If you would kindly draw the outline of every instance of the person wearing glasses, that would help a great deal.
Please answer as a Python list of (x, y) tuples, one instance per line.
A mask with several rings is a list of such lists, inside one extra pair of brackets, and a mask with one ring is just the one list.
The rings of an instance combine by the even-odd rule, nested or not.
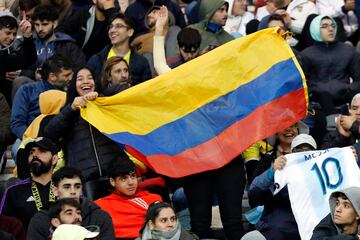
[(95, 201), (95, 203), (108, 213), (112, 217), (115, 233), (115, 237), (118, 239), (134, 239), (139, 236), (139, 232), (144, 222), (149, 205), (157, 201), (163, 201), (159, 195), (149, 193), (149, 192), (138, 189), (138, 177), (135, 172), (136, 166), (130, 159), (125, 157), (117, 159), (110, 164), (108, 174), (110, 178), (110, 183), (114, 190), (111, 194)]
[(195, 235), (190, 233), (181, 227), (181, 225), (176, 216), (174, 208), (168, 203), (158, 201), (151, 204), (148, 209), (146, 215), (145, 221), (143, 226), (140, 232), (140, 236), (135, 240), (152, 240), (161, 239), (184, 240), (191, 240), (200, 239)]
[(308, 81), (310, 100), (315, 102), (319, 102), (325, 114), (328, 115), (336, 113), (336, 107), (351, 101), (351, 99), (356, 93), (360, 92), (360, 71), (359, 64), (360, 58), (354, 47), (336, 40), (335, 38), (337, 31), (337, 25), (335, 21), (331, 16), (321, 15), (313, 19), (310, 25), (310, 30), (311, 36), (315, 41), (314, 45), (307, 48), (301, 52), (301, 57), (302, 67)]
[(124, 58), (130, 67), (131, 71), (130, 75), (132, 76), (133, 84), (134, 85), (138, 84), (150, 79), (152, 76), (150, 66), (148, 62), (145, 57), (139, 55), (131, 49), (129, 44), (130, 40), (134, 33), (133, 23), (121, 13), (116, 13), (118, 14), (113, 15), (108, 28), (108, 36), (110, 40), (111, 44), (102, 49), (101, 51), (95, 54), (89, 59), (88, 64), (95, 72), (95, 77), (99, 78), (103, 75), (104, 65), (107, 59), (112, 57), (117, 56)]
[[(249, 233), (249, 235), (245, 235), (243, 239), (252, 239), (251, 234), (263, 235), (268, 240), (284, 240), (288, 239), (297, 240), (301, 239), (299, 234), (298, 227), (291, 208), (287, 187), (284, 187), (277, 195), (272, 195), (275, 190), (274, 175), (275, 171), (283, 169), (286, 164), (286, 157), (282, 155), (275, 159), (270, 168), (254, 179), (249, 188), (248, 195), (251, 206), (255, 207), (263, 205), (264, 207), (260, 220), (256, 224), (256, 232)], [(317, 150), (317, 145), (313, 137), (307, 134), (299, 134), (291, 141), (291, 153)]]

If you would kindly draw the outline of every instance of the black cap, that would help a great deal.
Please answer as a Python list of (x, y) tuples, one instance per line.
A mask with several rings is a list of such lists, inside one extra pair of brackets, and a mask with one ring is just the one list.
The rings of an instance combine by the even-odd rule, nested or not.
[(58, 147), (51, 139), (42, 137), (39, 137), (34, 140), (33, 141), (26, 144), (25, 149), (25, 150), (27, 157), (32, 147), (39, 147), (43, 149), (47, 150), (53, 153), (54, 154), (58, 153), (60, 149)]

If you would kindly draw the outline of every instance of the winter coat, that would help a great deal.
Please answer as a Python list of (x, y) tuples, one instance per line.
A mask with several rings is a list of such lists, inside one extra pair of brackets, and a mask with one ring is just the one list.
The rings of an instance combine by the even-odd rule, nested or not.
[(229, 33), (239, 33), (243, 36), (247, 35), (246, 34), (246, 24), (250, 21), (255, 18), (254, 14), (250, 12), (246, 12), (241, 16), (236, 16), (232, 15), (232, 11), (234, 2), (234, 0), (229, 0), (228, 3), (229, 3), (228, 14), (228, 18), (224, 27), (225, 31), (227, 31)]
[[(71, 36), (75, 40), (78, 47), (82, 49), (82, 50), (86, 56), (86, 59), (88, 59), (93, 55), (102, 50), (106, 45), (111, 44), (108, 35), (108, 30), (107, 26), (110, 24), (111, 16), (119, 11), (115, 8), (111, 8), (103, 11), (105, 18), (104, 22), (98, 22), (95, 17), (95, 9), (94, 5), (91, 9), (83, 8), (78, 11), (74, 13), (67, 19), (58, 27), (57, 26), (57, 31), (65, 33)], [(89, 34), (88, 40), (85, 45), (85, 39), (87, 34)]]
[(144, 21), (146, 14), (153, 5), (161, 6), (165, 5), (168, 9), (175, 17), (175, 24), (181, 28), (185, 28), (186, 24), (184, 16), (180, 8), (177, 4), (170, 0), (156, 0), (152, 1), (146, 0), (137, 0), (133, 4), (129, 5), (125, 12), (125, 16), (132, 20), (134, 24), (134, 37), (148, 32), (148, 28), (145, 25)]
[(10, 99), (11, 91), (6, 80), (6, 72), (18, 70), (22, 69), (26, 67), (35, 63), (37, 57), (34, 42), (32, 38), (24, 38), (24, 42), (22, 47), (17, 52), (11, 53), (9, 49), (0, 49), (0, 91), (6, 98), (10, 105)]
[[(360, 92), (360, 68), (358, 67), (360, 63), (360, 57), (353, 47), (338, 41), (327, 43), (322, 42), (322, 39), (320, 33), (320, 21), (325, 16), (318, 16), (311, 22), (310, 30), (312, 38), (316, 41), (314, 45), (307, 48), (301, 52), (302, 67), (307, 78), (310, 91), (310, 93), (315, 94), (326, 92), (330, 93), (334, 100), (338, 102), (346, 102), (347, 98), (351, 98), (356, 93)], [(350, 76), (354, 80), (350, 84)]]
[[(101, 240), (114, 240), (115, 238), (114, 231), (111, 218), (108, 213), (107, 213), (94, 203), (82, 198), (81, 205), (82, 226), (97, 225), (100, 229), (100, 234), (99, 236)], [(48, 211), (44, 210), (41, 210), (33, 216), (30, 222), (27, 232), (27, 240), (48, 240), (50, 235), (52, 234), (53, 228), (51, 224)]]
[(201, 1), (200, 3), (199, 16), (201, 20), (199, 23), (188, 26), (197, 30), (198, 30), (202, 38), (200, 47), (200, 51), (201, 51), (207, 48), (211, 45), (219, 46), (234, 39), (233, 37), (222, 28), (216, 32), (214, 32), (207, 28), (209, 22), (214, 14), (226, 1), (222, 0), (215, 0), (211, 1)]
[[(359, 238), (355, 235), (350, 235), (342, 234), (340, 228), (334, 223), (333, 218), (335, 210), (336, 202), (337, 198), (335, 197), (337, 193), (343, 193), (348, 199), (351, 203), (355, 210), (358, 216), (360, 216), (360, 187), (351, 187), (338, 191), (334, 192), (331, 194), (329, 199), (330, 209), (331, 212), (323, 219), (320, 222), (315, 228), (312, 235), (311, 240), (356, 240)], [(358, 225), (358, 229), (357, 234), (360, 234), (360, 225)]]
[(268, 240), (282, 240), (291, 239), (293, 240), (300, 239), (297, 223), (292, 212), (287, 187), (283, 188), (277, 195), (272, 195), (275, 189), (274, 178), (274, 171), (270, 168), (254, 179), (250, 186), (248, 192), (249, 202), (253, 207), (257, 206), (264, 205), (264, 211), (259, 221), (256, 225), (256, 229), (262, 233)]
[(64, 158), (67, 166), (74, 167), (82, 171), (85, 181), (97, 179), (102, 176), (106, 176), (106, 172), (111, 161), (116, 159), (119, 154), (122, 150), (119, 145), (114, 142), (101, 133), (87, 122), (81, 118), (79, 110), (72, 110), (71, 106), (67, 105), (62, 109), (60, 113), (51, 119), (45, 127), (43, 136), (56, 140), (62, 139), (62, 148), (64, 152)]
[[(130, 65), (131, 73), (132, 85), (135, 85), (143, 82), (152, 78), (152, 76), (149, 64), (145, 57), (141, 56), (137, 54), (133, 51), (131, 51), (130, 58), (129, 67)], [(94, 70), (94, 73), (96, 77), (101, 77), (103, 72), (103, 67), (107, 59), (108, 54), (111, 48), (111, 45), (108, 45), (101, 51), (90, 58), (87, 64)]]
[(306, 21), (307, 17), (312, 14), (317, 14), (317, 10), (315, 5), (313, 2), (306, 0), (294, 0), (289, 3), (289, 4), (286, 11), (288, 12), (292, 20), (291, 23), (290, 28), (292, 32), (297, 34), (301, 34)]

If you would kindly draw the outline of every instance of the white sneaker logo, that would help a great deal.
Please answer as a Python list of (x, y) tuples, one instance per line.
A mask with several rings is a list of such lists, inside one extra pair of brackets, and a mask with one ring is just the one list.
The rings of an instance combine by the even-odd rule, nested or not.
[(26, 201), (27, 202), (31, 202), (36, 200), (32, 197), (34, 196), (30, 196)]

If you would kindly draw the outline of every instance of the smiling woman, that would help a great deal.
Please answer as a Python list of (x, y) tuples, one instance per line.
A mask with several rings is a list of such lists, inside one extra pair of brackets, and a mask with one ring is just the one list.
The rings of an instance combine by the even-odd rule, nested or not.
[(87, 122), (81, 118), (79, 109), (86, 107), (88, 101), (96, 100), (100, 88), (93, 76), (92, 69), (88, 67), (80, 67), (74, 76), (67, 91), (67, 97), (65, 106), (58, 115), (49, 122), (44, 131), (44, 135), (57, 140), (62, 140), (62, 147), (64, 151), (64, 158), (67, 165), (74, 167), (82, 171), (85, 181), (97, 179), (106, 176), (106, 170), (111, 160), (116, 159), (119, 154), (122, 150), (119, 146), (101, 133)]

